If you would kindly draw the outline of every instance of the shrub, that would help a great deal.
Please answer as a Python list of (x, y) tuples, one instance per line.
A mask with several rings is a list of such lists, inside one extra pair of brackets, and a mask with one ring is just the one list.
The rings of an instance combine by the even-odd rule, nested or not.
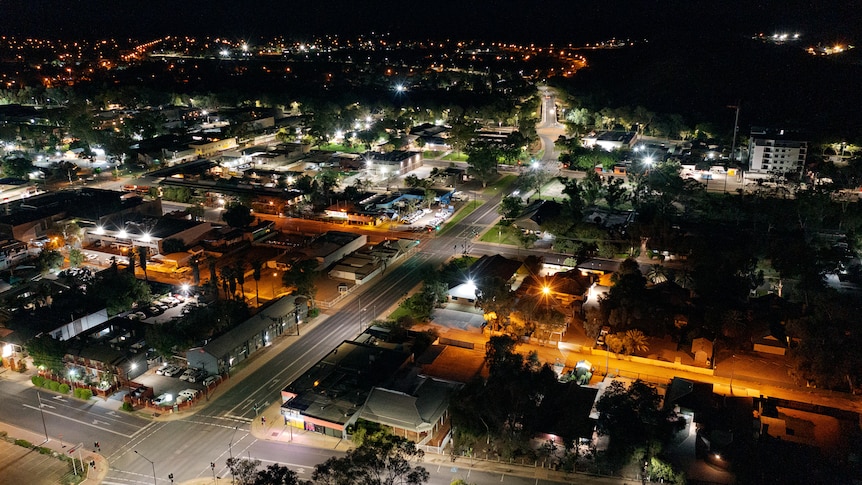
[(70, 385), (64, 383), (59, 386), (58, 391), (59, 392), (63, 394), (65, 394), (69, 393), (70, 389)]
[(43, 455), (49, 455), (53, 453), (53, 450), (49, 448), (40, 446), (40, 447), (37, 448), (39, 453)]
[(123, 411), (132, 412), (134, 409), (133, 405), (129, 402), (124, 402), (122, 406), (122, 409)]
[(51, 390), (56, 392), (59, 390), (60, 384), (60, 383), (56, 381), (51, 380), (47, 382), (47, 387)]
[(31, 377), (31, 381), (35, 386), (40, 387), (44, 387), (45, 383), (45, 378), (42, 378), (44, 377), (37, 375), (35, 375)]
[(16, 439), (15, 441), (15, 445), (20, 446), (26, 448), (32, 448), (32, 444), (28, 441), (23, 439)]
[(76, 388), (74, 392), (74, 396), (83, 400), (88, 400), (93, 397), (92, 396), (92, 392), (90, 389), (82, 388)]
[(311, 319), (316, 317), (319, 315), (320, 311), (318, 308), (313, 308), (308, 311), (307, 318)]

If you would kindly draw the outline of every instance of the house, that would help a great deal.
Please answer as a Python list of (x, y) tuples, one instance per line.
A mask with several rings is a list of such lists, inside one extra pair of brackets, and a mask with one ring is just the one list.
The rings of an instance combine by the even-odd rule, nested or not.
[(373, 387), (364, 404), (350, 424), (360, 419), (390, 427), (393, 434), (409, 439), (420, 445), (426, 444), (441, 430), (448, 430), (450, 396), (462, 386), (462, 384), (419, 375), (409, 381), (407, 388), (403, 390), (389, 389), (385, 387)]
[(562, 212), (562, 205), (556, 201), (539, 199), (529, 204), (512, 223), (523, 232), (530, 234), (540, 234), (543, 232), (542, 225), (549, 220), (558, 217)]
[(234, 366), (246, 359), (257, 350), (270, 345), (275, 338), (287, 332), (298, 331), (298, 326), (308, 315), (308, 303), (306, 298), (292, 295), (280, 298), (261, 309), (257, 314), (201, 347), (189, 349), (185, 354), (190, 367), (203, 369), (212, 374), (221, 374), (229, 371)]
[[(571, 308), (576, 311), (580, 311), (581, 306), (588, 298), (590, 289), (597, 278), (589, 274), (585, 274), (578, 270), (571, 270), (564, 272), (558, 272), (545, 277), (538, 278), (532, 275), (525, 278), (519, 290), (534, 294), (544, 293), (562, 308)], [(571, 314), (569, 311), (563, 314)]]
[(526, 275), (526, 270), (522, 262), (506, 258), (500, 255), (484, 255), (471, 266), (465, 276), (465, 281), (449, 289), (448, 294), (450, 301), (474, 303), (477, 297), (477, 290), (483, 283), (498, 280), (503, 282), (514, 291), (520, 283), (517, 277)]

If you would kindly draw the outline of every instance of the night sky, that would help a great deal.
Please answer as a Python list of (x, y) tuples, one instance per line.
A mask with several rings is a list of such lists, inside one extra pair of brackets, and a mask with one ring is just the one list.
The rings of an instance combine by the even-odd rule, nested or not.
[(385, 31), (402, 38), (472, 38), (526, 42), (583, 43), (614, 37), (637, 38), (688, 38), (711, 34), (745, 34), (783, 30), (801, 31), (808, 39), (858, 41), (862, 33), (862, 0), (721, 0), (709, 1), (687, 0), (521, 0), (437, 0), (426, 2), (411, 0), (307, 0), (303, 1), (227, 0), (2, 0), (3, 25), (1, 33), (55, 38), (148, 38), (166, 34), (217, 35), (250, 39), (282, 35), (292, 38), (335, 33), (342, 35)]

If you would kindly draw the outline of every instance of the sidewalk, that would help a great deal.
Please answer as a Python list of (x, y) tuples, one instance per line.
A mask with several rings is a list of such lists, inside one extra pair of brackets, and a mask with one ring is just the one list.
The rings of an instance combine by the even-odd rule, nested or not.
[[(466, 471), (471, 470), (501, 475), (501, 481), (504, 476), (516, 476), (530, 479), (555, 481), (561, 483), (572, 483), (576, 480), (582, 484), (615, 484), (632, 483), (632, 479), (626, 479), (615, 477), (602, 477), (585, 474), (575, 474), (524, 465), (503, 463), (459, 456), (454, 461), (451, 455), (434, 453), (426, 451), (422, 464), (429, 470), (449, 469)], [(251, 432), (254, 437), (261, 440), (297, 444), (303, 446), (320, 448), (344, 453), (353, 448), (353, 442), (286, 425), (280, 411), (280, 401), (267, 407), (251, 425)], [(183, 485), (198, 485), (198, 483), (187, 482)], [(261, 421), (260, 417), (265, 417), (265, 424)]]
[[(5, 441), (0, 441), (0, 453), (5, 457), (11, 457), (14, 461), (14, 469), (3, 470), (1, 483), (51, 484), (57, 484), (68, 471), (68, 466), (58, 459), (48, 455), (39, 455), (53, 461), (35, 460), (23, 459), (25, 455), (33, 454), (22, 447)], [(87, 478), (80, 483), (83, 485), (99, 485), (107, 474), (109, 465), (104, 457), (92, 449), (92, 443), (83, 443), (78, 450), (73, 447), (79, 443), (72, 444), (53, 439), (45, 442), (45, 436), (28, 431), (6, 423), (0, 423), (0, 430), (6, 431), (11, 438), (26, 440), (36, 446), (48, 448), (60, 455), (70, 456), (69, 451), (74, 449), (73, 454), (77, 464), (79, 456), (83, 460), (85, 469), (77, 468), (79, 474), (83, 473)], [(95, 462), (95, 468), (90, 466), (90, 462)], [(57, 463), (56, 470), (53, 462)]]
[(191, 416), (206, 408), (211, 401), (221, 393), (225, 393), (242, 381), (244, 377), (255, 372), (265, 365), (274, 357), (291, 345), (304, 334), (325, 321), (330, 315), (321, 313), (318, 317), (314, 318), (311, 322), (300, 327), (300, 335), (283, 335), (275, 339), (274, 343), (256, 352), (237, 366), (238, 370), (232, 371), (209, 395), (209, 399), (200, 401), (190, 408), (176, 413), (167, 412), (154, 417), (152, 410), (146, 409), (134, 412), (137, 416), (156, 421), (169, 421), (181, 419)]

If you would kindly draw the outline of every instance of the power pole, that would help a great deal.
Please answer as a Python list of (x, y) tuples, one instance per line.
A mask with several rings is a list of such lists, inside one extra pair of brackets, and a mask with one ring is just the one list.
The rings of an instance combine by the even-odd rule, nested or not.
[(735, 109), (736, 110), (735, 114), (734, 131), (733, 129), (732, 143), (730, 155), (730, 161), (733, 162), (734, 158), (735, 150), (735, 146), (737, 137), (738, 127), (738, 122), (741, 102), (739, 100), (736, 104)]

